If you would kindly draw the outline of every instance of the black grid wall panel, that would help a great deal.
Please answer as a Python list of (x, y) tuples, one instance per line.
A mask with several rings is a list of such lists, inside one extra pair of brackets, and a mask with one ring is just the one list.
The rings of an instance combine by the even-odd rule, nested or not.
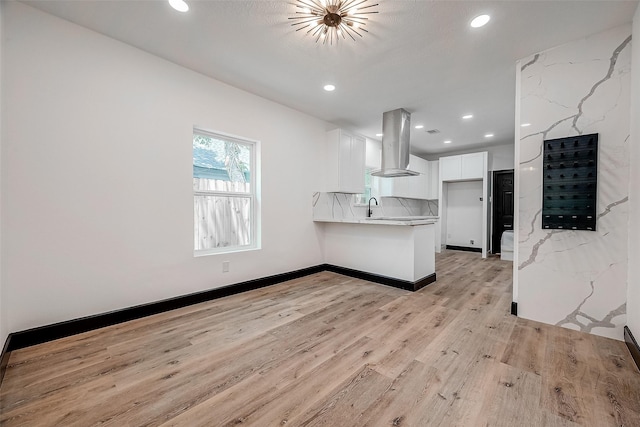
[(542, 229), (596, 230), (597, 163), (598, 134), (585, 135), (549, 140), (544, 140)]

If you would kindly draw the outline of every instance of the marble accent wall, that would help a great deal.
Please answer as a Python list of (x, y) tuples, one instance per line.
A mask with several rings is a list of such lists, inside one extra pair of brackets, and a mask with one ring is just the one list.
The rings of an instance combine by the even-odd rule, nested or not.
[[(519, 191), (516, 288), (518, 316), (622, 340), (626, 314), (627, 251), (629, 163), (631, 51), (631, 26), (622, 26), (533, 55), (517, 63), (520, 85), (516, 111), (520, 112), (516, 125), (520, 133), (517, 160)], [(591, 133), (599, 133), (597, 212), (597, 231), (545, 230), (541, 228), (543, 140)], [(519, 123), (531, 123), (529, 127), (519, 127)]]
[[(354, 204), (352, 194), (338, 193), (317, 192), (313, 194), (313, 219), (346, 219), (363, 218), (367, 216), (368, 205)], [(437, 216), (438, 212), (438, 200), (424, 200), (390, 197), (378, 197), (378, 206), (373, 201), (371, 206), (374, 216)]]

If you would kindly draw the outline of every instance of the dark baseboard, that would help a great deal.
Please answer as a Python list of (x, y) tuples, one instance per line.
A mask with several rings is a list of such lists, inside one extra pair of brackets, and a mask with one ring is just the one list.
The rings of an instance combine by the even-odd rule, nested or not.
[(628, 326), (624, 326), (624, 338), (628, 348), (635, 363), (640, 372), (640, 347), (635, 339)]
[(2, 376), (7, 365), (9, 352), (19, 349), (89, 331), (172, 310), (199, 303), (272, 285), (317, 273), (325, 270), (411, 291), (415, 291), (435, 281), (437, 277), (435, 273), (414, 282), (406, 281), (336, 266), (325, 264), (316, 266), (222, 287), (118, 310), (71, 320), (17, 332), (10, 334), (5, 344), (2, 356)]
[(324, 265), (320, 265), (291, 272), (280, 274), (204, 291), (109, 312), (71, 320), (13, 333), (10, 342), (5, 346), (7, 352), (26, 347), (124, 322), (207, 301), (272, 285), (323, 271), (326, 269)]
[(467, 247), (462, 246), (446, 245), (445, 249), (453, 250), (475, 252), (481, 253), (483, 249), (479, 248)]
[(517, 302), (512, 302), (511, 305), (511, 314), (517, 316)]
[(326, 270), (352, 277), (365, 280), (390, 286), (410, 291), (416, 291), (436, 281), (436, 274), (434, 273), (427, 276), (414, 282), (392, 278), (388, 277), (343, 267), (328, 264), (325, 266)]
[(9, 355), (10, 357), (10, 352), (9, 348), (11, 344), (13, 334), (9, 334), (4, 344), (0, 358), (0, 385), (2, 382), (8, 365)]

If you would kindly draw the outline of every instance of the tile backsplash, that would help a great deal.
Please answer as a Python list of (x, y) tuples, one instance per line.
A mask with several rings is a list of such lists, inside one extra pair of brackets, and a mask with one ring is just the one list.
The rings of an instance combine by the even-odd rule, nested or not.
[[(363, 218), (367, 216), (368, 205), (354, 204), (354, 198), (352, 194), (340, 193), (315, 192), (312, 199), (314, 219), (350, 219)], [(390, 197), (377, 197), (379, 204), (377, 205), (372, 201), (371, 207), (374, 217), (387, 216), (438, 216), (438, 200), (424, 200)]]

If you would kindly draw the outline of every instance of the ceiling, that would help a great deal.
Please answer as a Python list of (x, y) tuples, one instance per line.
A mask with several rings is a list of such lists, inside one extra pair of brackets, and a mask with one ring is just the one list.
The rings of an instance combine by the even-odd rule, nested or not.
[[(423, 130), (411, 129), (412, 153), (427, 157), (431, 154), (480, 148), (487, 145), (512, 144), (514, 137), (515, 60), (554, 46), (630, 22), (639, 1), (465, 1), (377, 0), (379, 14), (369, 15), (368, 33), (355, 41), (348, 39), (333, 45), (318, 43), (302, 31), (296, 32), (289, 19), (297, 9), (288, 1), (248, 1), (186, 0), (191, 9), (186, 13), (177, 12), (164, 0), (142, 1), (24, 0), (24, 3), (106, 35), (216, 79), (374, 139), (381, 130), (383, 112), (402, 107), (412, 113), (412, 125), (423, 124)], [(469, 23), (473, 17), (485, 13), (491, 15), (491, 21), (482, 28), (470, 28)], [(336, 87), (335, 92), (325, 92), (322, 86), (332, 82)], [(425, 131), (437, 128), (441, 132), (433, 136)], [(462, 120), (461, 115), (472, 113), (474, 119)], [(486, 133), (494, 133), (494, 138), (484, 138)]]

